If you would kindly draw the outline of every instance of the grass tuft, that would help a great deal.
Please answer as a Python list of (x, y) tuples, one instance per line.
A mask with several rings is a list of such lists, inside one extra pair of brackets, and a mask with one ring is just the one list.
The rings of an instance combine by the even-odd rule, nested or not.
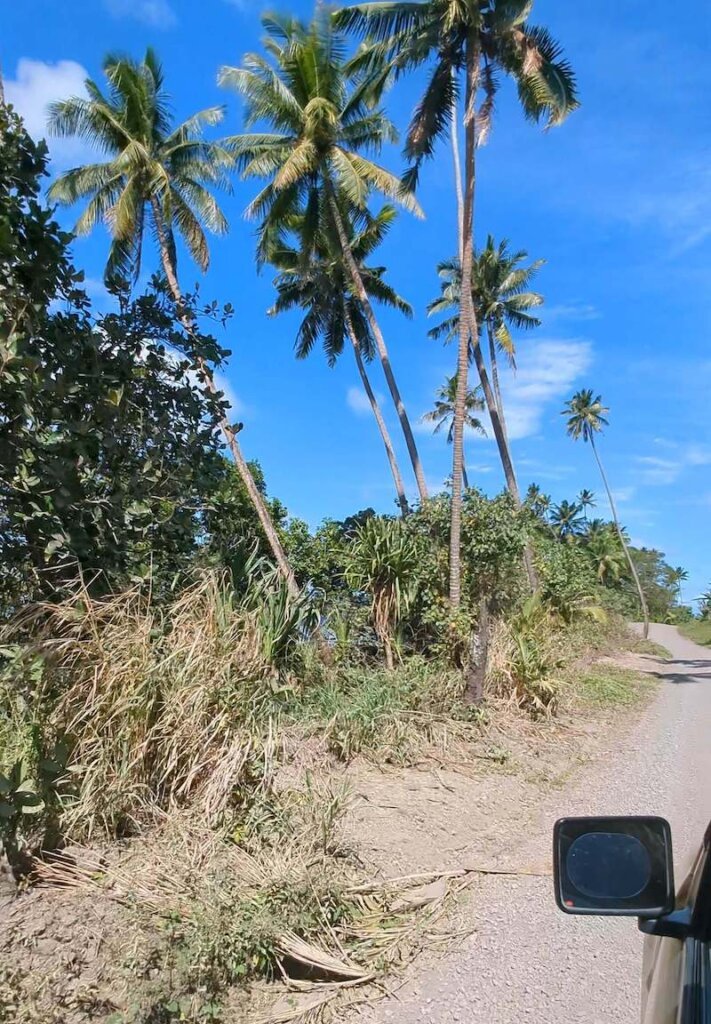
[(608, 708), (631, 707), (645, 700), (657, 686), (656, 680), (646, 674), (605, 663), (599, 663), (589, 668), (580, 670), (570, 681), (570, 686), (575, 695), (583, 704), (602, 709)]

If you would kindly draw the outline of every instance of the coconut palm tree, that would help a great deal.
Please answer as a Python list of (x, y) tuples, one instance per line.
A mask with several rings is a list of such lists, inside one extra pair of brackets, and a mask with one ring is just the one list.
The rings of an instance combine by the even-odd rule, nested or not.
[[(470, 343), (487, 401), (488, 380), (479, 341), (476, 313), (472, 298), (472, 248), (474, 237), (476, 146), (484, 141), (491, 127), (500, 72), (511, 76), (516, 82), (524, 114), (534, 119), (546, 118), (549, 125), (559, 124), (577, 105), (574, 77), (558, 46), (545, 29), (527, 24), (534, 0), (387, 0), (348, 7), (335, 14), (336, 25), (366, 37), (370, 41), (352, 64), (357, 69), (379, 69), (385, 62), (395, 76), (424, 65), (428, 67), (428, 83), (408, 128), (405, 153), (411, 164), (404, 181), (414, 189), (423, 160), (433, 156), (438, 141), (449, 134), (459, 95), (464, 94), (461, 226), (461, 297), (457, 369), (458, 388), (454, 421), (450, 553), (450, 603), (456, 609), (461, 601), (461, 539), (463, 440)], [(495, 410), (491, 425), (500, 447), (504, 446), (501, 423)]]
[(604, 416), (610, 410), (603, 405), (600, 395), (594, 396), (592, 389), (582, 389), (574, 394), (563, 409), (562, 414), (567, 417), (566, 431), (573, 440), (581, 439), (590, 443), (607, 495), (615, 527), (637, 590), (644, 622), (643, 636), (647, 639), (649, 631), (649, 617), (648, 608), (639, 577), (619, 522), (616, 506), (596, 444), (595, 438), (609, 422)]
[(533, 512), (537, 517), (545, 522), (552, 505), (552, 500), (550, 495), (544, 493), (538, 484), (532, 483), (528, 488), (525, 497), (524, 502)]
[(689, 579), (688, 571), (679, 565), (678, 567), (670, 568), (668, 572), (669, 585), (674, 589), (676, 596), (680, 603), (682, 602), (682, 597), (681, 584)]
[[(328, 363), (332, 367), (343, 351), (347, 339), (351, 344), (359, 374), (381, 435), (392, 474), (402, 515), (407, 516), (408, 504), (393, 444), (376, 396), (370, 382), (366, 366), (375, 356), (375, 343), (361, 304), (354, 293), (337, 237), (323, 235), (311, 240), (303, 240), (304, 217), (294, 218), (292, 230), (298, 244), (295, 248), (285, 238), (275, 245), (268, 258), (279, 272), (275, 280), (277, 298), (268, 315), (274, 315), (297, 308), (305, 312), (296, 337), (295, 350), (297, 358), (302, 359), (309, 355), (317, 341), (321, 340)], [(349, 244), (368, 295), (372, 298), (411, 317), (412, 309), (384, 279), (385, 268), (367, 266), (365, 261), (383, 240), (396, 215), (394, 207), (386, 205), (357, 232), (350, 223), (344, 209), (343, 216), (348, 229)], [(308, 243), (313, 248), (309, 254), (306, 250)]]
[[(175, 232), (181, 236), (191, 256), (203, 271), (209, 264), (209, 251), (203, 225), (219, 234), (227, 230), (227, 222), (209, 189), (213, 186), (229, 187), (225, 175), (234, 158), (221, 143), (204, 140), (202, 128), (219, 123), (224, 113), (221, 107), (207, 108), (173, 128), (163, 73), (154, 51), (148, 49), (142, 62), (112, 55), (105, 59), (103, 69), (109, 86), (106, 95), (91, 78), (85, 82), (88, 98), (76, 97), (54, 103), (50, 108), (49, 129), (53, 135), (80, 137), (99, 147), (106, 155), (105, 161), (77, 167), (59, 176), (49, 191), (50, 198), (68, 206), (84, 198), (89, 201), (76, 226), (78, 234), (87, 234), (100, 222), (107, 224), (112, 238), (105, 276), (138, 279), (147, 224), (151, 222), (168, 286), (187, 336), (195, 336), (195, 324), (185, 305), (178, 280)], [(254, 480), (230, 422), (221, 414), (222, 431), (276, 560), (292, 594), (298, 593), (297, 585), (263, 497)], [(197, 359), (208, 390), (218, 400), (220, 395), (211, 369), (202, 357)]]
[[(439, 433), (442, 429), (447, 428), (447, 443), (451, 444), (453, 440), (454, 412), (457, 384), (456, 374), (446, 378), (445, 383), (437, 390), (435, 404), (432, 410), (424, 414), (423, 420), (434, 423), (434, 433)], [(485, 436), (486, 432), (480, 420), (473, 413), (484, 409), (484, 402), (481, 395), (481, 387), (468, 389), (466, 404), (466, 426), (472, 431)], [(462, 466), (464, 488), (468, 489), (469, 485), (466, 467), (466, 460)]]
[(583, 513), (585, 521), (587, 522), (587, 509), (596, 507), (596, 502), (594, 493), (588, 489), (581, 489), (577, 499)]
[(49, 105), (48, 131), (57, 137), (78, 136), (103, 152), (107, 159), (68, 170), (57, 177), (49, 190), (49, 199), (67, 205), (89, 200), (74, 229), (80, 235), (89, 234), (100, 221), (108, 227), (112, 240), (106, 271), (108, 276), (135, 280), (140, 271), (143, 242), (151, 220), (156, 231), (160, 222), (169, 249), (172, 265), (176, 266), (175, 231), (181, 236), (192, 258), (203, 271), (209, 265), (209, 251), (204, 228), (221, 235), (227, 231), (227, 222), (210, 189), (229, 187), (226, 171), (233, 159), (221, 143), (204, 139), (203, 128), (219, 124), (225, 112), (220, 105), (201, 110), (178, 125), (173, 124), (162, 68), (153, 50), (148, 48), (142, 61), (114, 55), (106, 56), (102, 67), (109, 87), (106, 93), (90, 78), (84, 83), (89, 98), (72, 97)]
[[(526, 267), (519, 266), (529, 256), (525, 251), (511, 252), (507, 239), (497, 243), (489, 234), (485, 248), (474, 254), (472, 264), (473, 298), (480, 334), (486, 329), (491, 371), (491, 387), (485, 388), (501, 424), (499, 451), (509, 490), (518, 502), (518, 487), (509, 444), (499, 376), (498, 351), (503, 351), (511, 366), (515, 367), (515, 346), (510, 329), (527, 330), (540, 326), (541, 321), (529, 311), (544, 304), (541, 293), (526, 290), (531, 281), (545, 261), (538, 259)], [(431, 338), (443, 338), (448, 342), (458, 337), (461, 275), (461, 259), (440, 262), (438, 269), (441, 285), (441, 295), (427, 306), (428, 315), (448, 314), (445, 319), (428, 333)]]
[(241, 67), (222, 67), (217, 78), (221, 85), (232, 87), (244, 98), (246, 127), (272, 126), (274, 132), (257, 131), (232, 137), (229, 142), (243, 176), (267, 179), (267, 183), (248, 207), (247, 215), (260, 218), (258, 260), (268, 259), (273, 243), (298, 208), (304, 215), (303, 236), (316, 238), (325, 217), (337, 238), (351, 285), (367, 321), (401, 425), (422, 500), (428, 499), (425, 478), (411, 426), (391, 365), (389, 354), (349, 240), (347, 222), (343, 215), (343, 201), (352, 210), (367, 216), (369, 196), (376, 191), (417, 214), (421, 212), (413, 195), (403, 189), (400, 179), (362, 153), (378, 154), (384, 143), (396, 139), (394, 127), (374, 101), (376, 87), (383, 74), (356, 76), (348, 72), (344, 63), (344, 40), (334, 29), (330, 16), (321, 7), (308, 27), (295, 19), (267, 15), (261, 20), (267, 32), (265, 45), (270, 59), (248, 53)]
[(624, 553), (617, 534), (611, 524), (605, 523), (603, 529), (597, 530), (592, 533), (586, 533), (585, 542), (585, 547), (593, 562), (599, 581), (604, 584), (619, 580), (627, 565)]
[(550, 513), (550, 523), (555, 533), (560, 540), (570, 543), (582, 533), (583, 527), (583, 520), (581, 516), (581, 505), (564, 500), (554, 506)]

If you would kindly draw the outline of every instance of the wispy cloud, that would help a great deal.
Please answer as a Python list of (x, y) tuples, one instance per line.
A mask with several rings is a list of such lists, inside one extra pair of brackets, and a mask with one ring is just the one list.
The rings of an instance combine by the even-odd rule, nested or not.
[(586, 322), (598, 319), (603, 315), (594, 305), (580, 302), (574, 302), (567, 304), (558, 304), (543, 308), (538, 315), (547, 324), (562, 322)]
[(71, 138), (48, 138), (47, 133), (48, 107), (52, 102), (86, 94), (84, 83), (89, 74), (83, 66), (73, 60), (61, 60), (55, 63), (38, 61), (22, 57), (18, 62), (14, 78), (8, 78), (5, 83), (6, 101), (13, 106), (22, 117), (28, 132), (36, 140), (47, 138), (51, 156), (55, 164), (64, 168), (89, 160), (93, 151), (84, 142)]
[[(518, 362), (518, 369), (514, 374), (508, 367), (503, 373), (502, 388), (509, 436), (513, 441), (539, 433), (543, 416), (553, 403), (566, 396), (573, 384), (588, 368), (592, 361), (591, 345), (589, 341), (578, 339), (562, 340), (539, 340), (528, 344), (522, 349)], [(489, 428), (489, 438), (494, 435)]]
[(639, 473), (641, 482), (651, 485), (665, 486), (675, 483), (685, 470), (711, 465), (711, 447), (696, 443), (682, 445), (662, 439), (655, 439), (655, 443), (670, 453), (669, 457), (662, 457), (654, 455), (638, 456), (637, 461), (640, 468)]
[[(347, 392), (346, 397), (346, 402), (351, 411), (360, 416), (372, 415), (371, 406), (367, 396), (363, 389), (356, 387), (350, 387)], [(382, 395), (376, 393), (376, 398), (379, 404), (384, 400)]]
[(105, 0), (105, 4), (109, 12), (115, 17), (126, 17), (135, 19), (153, 28), (167, 29), (176, 25), (178, 19), (168, 0)]
[(635, 497), (636, 489), (634, 486), (625, 486), (613, 490), (612, 492), (614, 500), (618, 503), (626, 503), (631, 501)]

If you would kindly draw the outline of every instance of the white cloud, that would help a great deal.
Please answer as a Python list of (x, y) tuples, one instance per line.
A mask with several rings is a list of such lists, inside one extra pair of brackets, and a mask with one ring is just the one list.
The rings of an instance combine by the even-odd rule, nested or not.
[(217, 372), (214, 375), (216, 387), (223, 392), (224, 396), (228, 403), (230, 412), (235, 415), (244, 415), (247, 411), (246, 407), (234, 390), (231, 384), (223, 373)]
[(177, 22), (177, 17), (168, 0), (105, 0), (105, 4), (110, 13), (116, 17), (127, 17), (136, 19), (153, 28), (166, 29), (174, 26)]
[(546, 323), (558, 322), (562, 321), (585, 322), (601, 318), (601, 312), (592, 304), (574, 302), (569, 304), (561, 304), (544, 307), (538, 315)]
[(625, 503), (631, 501), (634, 497), (636, 493), (636, 488), (633, 486), (627, 486), (612, 490), (613, 498), (617, 503)]
[[(539, 432), (543, 415), (554, 401), (560, 404), (560, 400), (566, 396), (574, 383), (590, 366), (592, 359), (590, 342), (578, 339), (562, 340), (540, 340), (524, 345), (518, 358), (518, 368), (515, 373), (507, 368), (502, 375), (502, 390), (509, 437), (513, 440), (525, 438)], [(493, 438), (493, 432), (489, 429), (489, 438)]]
[[(350, 387), (347, 392), (346, 401), (349, 408), (357, 415), (361, 416), (370, 415), (372, 412), (369, 400), (364, 390), (357, 387)], [(376, 399), (380, 404), (383, 400), (383, 396), (376, 393)]]
[[(674, 484), (687, 468), (696, 468), (711, 465), (711, 447), (696, 443), (683, 446), (673, 442), (662, 441), (661, 447), (670, 451), (670, 457), (664, 458), (657, 456), (641, 456), (637, 458), (640, 468), (640, 478), (643, 483), (662, 486)], [(655, 443), (659, 445), (662, 439), (655, 439)]]
[[(61, 60), (53, 64), (22, 57), (18, 62), (15, 77), (5, 81), (5, 100), (14, 106), (23, 119), (28, 132), (36, 140), (47, 137), (47, 119), (48, 107), (53, 101), (86, 95), (84, 83), (89, 74), (84, 67), (75, 61)], [(54, 163), (66, 167), (90, 160), (91, 149), (80, 140), (69, 138), (47, 138)]]

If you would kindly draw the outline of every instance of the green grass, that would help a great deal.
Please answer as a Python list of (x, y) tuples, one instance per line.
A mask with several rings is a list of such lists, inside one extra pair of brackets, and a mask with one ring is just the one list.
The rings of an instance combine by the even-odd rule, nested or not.
[(619, 668), (612, 665), (600, 664), (582, 671), (571, 680), (571, 684), (578, 698), (585, 704), (601, 709), (610, 708), (631, 707), (643, 701), (653, 690), (657, 684), (653, 677), (628, 669)]
[(695, 620), (685, 623), (679, 627), (682, 634), (689, 639), (701, 645), (711, 646), (711, 619), (706, 618), (702, 620)]
[(347, 760), (358, 754), (376, 756), (379, 760), (402, 763), (407, 761), (408, 753), (427, 732), (433, 721), (440, 718), (476, 721), (482, 714), (461, 702), (462, 681), (460, 673), (413, 657), (391, 673), (381, 669), (351, 667), (324, 673), (309, 683), (289, 710), (294, 721), (308, 725), (325, 737), (329, 750), (338, 757)]
[(631, 647), (632, 651), (665, 659), (670, 659), (671, 655), (670, 651), (660, 643), (647, 639), (637, 638)]

